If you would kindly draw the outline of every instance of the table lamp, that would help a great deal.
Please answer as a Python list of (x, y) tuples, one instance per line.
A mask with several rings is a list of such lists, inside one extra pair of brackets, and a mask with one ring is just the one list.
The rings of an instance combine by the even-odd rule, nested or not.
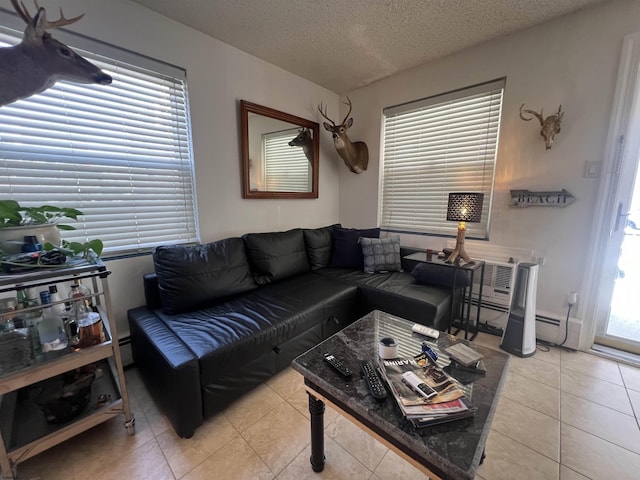
[(481, 220), (482, 209), (484, 194), (480, 193), (450, 193), (448, 198), (447, 221), (459, 221), (455, 249), (446, 260), (446, 263), (457, 263), (462, 259), (466, 262), (472, 261), (465, 251), (464, 246), (464, 242), (466, 230), (466, 222), (479, 223)]

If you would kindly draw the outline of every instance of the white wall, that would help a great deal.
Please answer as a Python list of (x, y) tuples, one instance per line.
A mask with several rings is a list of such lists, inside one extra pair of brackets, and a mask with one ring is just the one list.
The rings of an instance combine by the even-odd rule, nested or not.
[[(370, 152), (369, 171), (356, 176), (342, 168), (340, 174), (340, 221), (345, 225), (371, 226), (377, 224), (381, 122), (381, 112), (383, 108), (505, 76), (506, 81), (489, 244), (498, 246), (527, 248), (546, 258), (546, 264), (540, 268), (537, 300), (539, 312), (561, 319), (567, 314), (567, 291), (576, 290), (583, 299), (585, 267), (594, 220), (595, 205), (600, 178), (583, 178), (585, 161), (603, 161), (622, 41), (625, 34), (640, 30), (640, 1), (617, 1), (586, 9), (519, 33), (509, 35), (388, 78), (348, 93), (353, 103), (354, 126), (350, 129), (350, 139), (367, 141)], [(553, 191), (566, 188), (577, 200), (566, 208), (534, 207), (519, 209), (510, 207), (510, 189), (527, 189), (535, 191)], [(551, 151), (546, 151), (536, 121), (524, 122), (518, 117), (521, 103), (534, 110), (544, 109), (545, 115), (552, 113), (561, 105), (565, 113), (561, 130)], [(402, 244), (435, 248), (445, 247), (447, 239), (404, 235)], [(572, 315), (581, 318), (585, 314), (579, 301)], [(451, 233), (455, 235), (456, 225), (451, 223)]]
[[(205, 242), (250, 232), (284, 230), (299, 226), (323, 226), (338, 221), (339, 170), (330, 135), (321, 135), (319, 198), (298, 200), (242, 200), (241, 192), (239, 99), (244, 99), (317, 122), (316, 106), (322, 102), (329, 105), (329, 110), (337, 111), (337, 95), (321, 87), (126, 0), (40, 0), (40, 4), (46, 8), (50, 17), (54, 19), (60, 5), (68, 18), (84, 12), (84, 18), (69, 28), (75, 32), (185, 68), (187, 73), (193, 135), (193, 148), (201, 238)], [(143, 304), (142, 273), (153, 271), (151, 258), (147, 256), (132, 259), (108, 261), (107, 266), (113, 272), (110, 283), (120, 337), (128, 335), (126, 309)], [(9, 2), (2, 2), (2, 8), (10, 9)]]

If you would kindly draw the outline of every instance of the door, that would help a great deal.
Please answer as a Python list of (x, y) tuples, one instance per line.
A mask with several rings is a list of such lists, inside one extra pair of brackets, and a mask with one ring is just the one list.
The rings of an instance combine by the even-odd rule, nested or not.
[(601, 198), (600, 247), (595, 249), (592, 262), (601, 262), (599, 281), (592, 282), (596, 289), (592, 293), (595, 299), (595, 332), (593, 343), (640, 355), (640, 178), (639, 165), (640, 153), (640, 33), (627, 36), (624, 43), (609, 141), (609, 161), (604, 163), (606, 170), (602, 183), (604, 193)]

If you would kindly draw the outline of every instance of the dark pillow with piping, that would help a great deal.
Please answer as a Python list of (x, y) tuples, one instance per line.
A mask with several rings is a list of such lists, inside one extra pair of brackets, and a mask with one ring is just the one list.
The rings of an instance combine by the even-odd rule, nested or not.
[(340, 227), (340, 223), (335, 225), (313, 229), (303, 229), (304, 240), (309, 263), (312, 270), (315, 270), (326, 267), (330, 264), (332, 250), (333, 238), (333, 227)]
[(469, 287), (469, 276), (463, 271), (456, 272), (455, 268), (443, 265), (424, 263), (418, 263), (414, 268), (411, 273), (414, 278), (416, 283), (424, 285), (439, 286), (441, 287), (452, 288), (455, 274), (456, 284), (457, 287)]
[(363, 268), (363, 260), (362, 249), (358, 242), (361, 237), (374, 238), (379, 238), (380, 232), (380, 228), (362, 229), (354, 229), (335, 227), (333, 229), (333, 250), (329, 267), (336, 268)]
[(198, 309), (222, 299), (251, 290), (256, 287), (245, 252), (244, 244), (241, 238), (230, 238), (203, 245), (185, 246), (178, 245), (157, 247), (154, 251), (153, 258), (163, 311), (172, 314)]
[(285, 232), (255, 233), (246, 234), (242, 237), (245, 243), (247, 253), (256, 284), (266, 284), (302, 273), (308, 272), (310, 268), (305, 247), (304, 236), (301, 229), (293, 229)]
[(364, 273), (387, 272), (397, 272), (402, 271), (400, 251), (400, 239), (399, 235), (392, 235), (385, 238), (373, 238), (361, 237), (359, 241), (362, 251), (364, 263)]

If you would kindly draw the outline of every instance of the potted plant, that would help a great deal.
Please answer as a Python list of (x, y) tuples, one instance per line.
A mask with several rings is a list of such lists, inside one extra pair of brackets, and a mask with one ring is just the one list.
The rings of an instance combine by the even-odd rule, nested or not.
[(63, 218), (76, 219), (82, 212), (73, 208), (66, 208), (49, 205), (34, 207), (24, 207), (14, 200), (0, 200), (0, 250), (6, 254), (13, 254), (21, 251), (25, 236), (35, 236), (42, 245), (49, 243), (54, 246), (59, 246), (61, 242), (58, 230), (76, 230), (73, 226), (59, 223)]

